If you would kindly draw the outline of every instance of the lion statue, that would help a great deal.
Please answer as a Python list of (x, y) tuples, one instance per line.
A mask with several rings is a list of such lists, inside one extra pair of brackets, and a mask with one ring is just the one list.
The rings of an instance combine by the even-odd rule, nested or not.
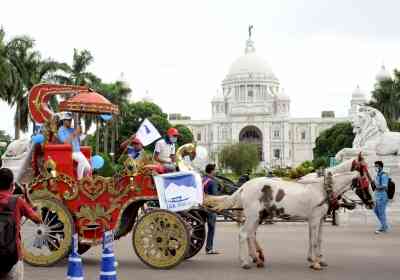
[(400, 155), (400, 132), (391, 132), (383, 115), (379, 110), (368, 106), (360, 106), (358, 109), (356, 114), (351, 121), (355, 135), (353, 143), (353, 148), (346, 148), (341, 150), (336, 156), (337, 160), (342, 160), (345, 154), (355, 154), (362, 151), (366, 153), (373, 154), (378, 156), (395, 155)]

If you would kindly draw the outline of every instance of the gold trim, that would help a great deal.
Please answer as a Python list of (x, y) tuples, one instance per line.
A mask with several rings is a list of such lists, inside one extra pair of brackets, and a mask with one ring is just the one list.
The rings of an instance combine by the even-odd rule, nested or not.
[(85, 177), (81, 179), (78, 183), (78, 186), (81, 193), (82, 193), (91, 200), (94, 201), (104, 193), (108, 188), (109, 182), (108, 178), (100, 177)]

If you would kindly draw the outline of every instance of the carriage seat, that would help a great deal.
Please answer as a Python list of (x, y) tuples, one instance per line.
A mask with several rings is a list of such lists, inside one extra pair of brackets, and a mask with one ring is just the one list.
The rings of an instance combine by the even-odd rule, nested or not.
[[(72, 146), (69, 144), (44, 144), (44, 159), (52, 158), (56, 162), (57, 166), (56, 168), (57, 172), (61, 172), (74, 178), (78, 176), (76, 171), (77, 167), (77, 163), (72, 160)], [(81, 151), (89, 161), (89, 163), (92, 154), (92, 150), (90, 146), (81, 146)]]

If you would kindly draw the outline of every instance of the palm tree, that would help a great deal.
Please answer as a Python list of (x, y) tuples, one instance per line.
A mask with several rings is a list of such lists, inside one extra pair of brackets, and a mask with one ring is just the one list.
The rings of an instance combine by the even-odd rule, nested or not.
[(64, 64), (62, 69), (66, 75), (54, 75), (54, 79), (59, 82), (63, 84), (92, 86), (96, 84), (100, 83), (100, 79), (92, 73), (87, 71), (88, 66), (94, 61), (92, 54), (87, 50), (81, 50), (74, 49), (72, 65)]
[[(87, 69), (94, 60), (92, 54), (86, 49), (82, 50), (74, 49), (73, 59), (71, 66), (67, 64), (63, 64), (62, 69), (64, 73), (55, 75), (53, 77), (54, 80), (62, 84), (77, 85), (84, 85), (92, 88), (96, 86), (102, 82), (96, 75), (92, 73), (87, 71)], [(94, 120), (92, 115), (86, 114), (88, 115), (84, 115), (85, 133), (87, 133), (91, 126)]]
[[(113, 83), (101, 83), (97, 85), (96, 90), (104, 96), (111, 102), (121, 108), (128, 102), (129, 95), (132, 91), (130, 87), (123, 81), (117, 81)], [(110, 140), (109, 130), (110, 126), (108, 123), (104, 123), (103, 126), (104, 137), (103, 138), (103, 147), (104, 153), (108, 153), (109, 143), (111, 143), (111, 150), (114, 154), (115, 146), (115, 142), (117, 137), (118, 138), (117, 134), (118, 126), (118, 121), (113, 120), (112, 126), (113, 128), (111, 135), (111, 139)]]
[(8, 49), (8, 45), (5, 39), (5, 33), (3, 29), (0, 29), (0, 87), (0, 99), (11, 105), (13, 93), (20, 87), (17, 73), (10, 63), (7, 55)]
[(130, 87), (123, 81), (117, 81), (113, 83), (101, 83), (95, 88), (99, 92), (111, 102), (116, 105), (121, 106), (127, 102), (130, 94), (132, 91)]
[(390, 123), (398, 120), (400, 116), (400, 72), (396, 70), (394, 72), (394, 78), (386, 79), (379, 81), (375, 86), (375, 88), (372, 92), (372, 100), (369, 105), (381, 111), (390, 124)]
[(20, 135), (20, 130), (27, 131), (29, 119), (28, 100), (27, 91), (34, 85), (49, 80), (52, 74), (61, 69), (62, 65), (50, 59), (42, 60), (40, 53), (34, 50), (34, 40), (26, 36), (21, 36), (14, 38), (7, 42), (4, 40), (5, 34), (4, 30), (0, 29), (0, 72), (1, 76), (0, 83), (0, 98), (6, 102), (11, 106), (15, 106), (16, 110), (14, 118), (15, 124), (15, 138), (18, 139)]
[(20, 131), (27, 131), (29, 122), (28, 93), (29, 89), (36, 84), (50, 80), (52, 74), (62, 68), (62, 64), (50, 59), (43, 60), (39, 52), (33, 49), (34, 43), (33, 39), (25, 36), (12, 39), (6, 46), (6, 56), (9, 66), (9, 73), (13, 78), (13, 82), (16, 82), (16, 85), (8, 87), (8, 91), (6, 95), (8, 99), (8, 103), (12, 106), (16, 106), (16, 111), (14, 119), (15, 123), (15, 137), (17, 140), (20, 136)]

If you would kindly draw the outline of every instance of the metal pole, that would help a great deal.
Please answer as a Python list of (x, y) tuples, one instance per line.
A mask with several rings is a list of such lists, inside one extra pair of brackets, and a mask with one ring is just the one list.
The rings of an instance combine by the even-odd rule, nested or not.
[(96, 154), (100, 153), (99, 152), (100, 140), (100, 132), (99, 121), (97, 117), (96, 119)]
[(112, 162), (114, 163), (115, 159), (115, 149), (116, 133), (116, 124), (117, 122), (113, 119), (115, 118), (113, 118), (111, 127), (112, 131), (111, 149)]

